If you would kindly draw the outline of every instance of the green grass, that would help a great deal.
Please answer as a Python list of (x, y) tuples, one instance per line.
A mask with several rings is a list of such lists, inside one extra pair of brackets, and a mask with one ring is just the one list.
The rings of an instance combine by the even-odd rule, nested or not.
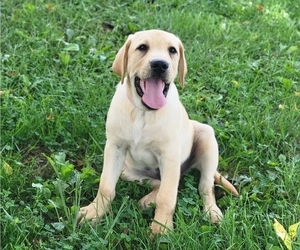
[[(115, 1), (64, 1), (54, 0), (46, 2), (41, 0), (2, 0), (1, 5), (1, 109), (1, 249), (257, 249), (285, 249), (284, 243), (277, 237), (273, 227), (274, 218), (286, 227), (300, 221), (300, 7), (297, 1), (268, 0), (251, 2), (242, 0), (200, 1), (193, 0)], [(115, 54), (130, 33), (152, 27), (174, 32), (185, 44), (188, 69), (185, 88), (180, 90), (181, 98), (191, 118), (210, 124), (215, 129), (220, 149), (220, 171), (230, 177), (239, 189), (240, 197), (220, 196), (218, 203), (224, 212), (224, 221), (217, 227), (211, 225), (202, 212), (202, 203), (196, 189), (199, 176), (190, 173), (181, 181), (175, 217), (175, 232), (152, 241), (148, 239), (149, 226), (154, 210), (140, 211), (136, 201), (149, 191), (149, 187), (140, 187), (135, 183), (119, 181), (116, 198), (107, 217), (94, 229), (87, 223), (80, 228), (76, 227), (76, 212), (80, 205), (87, 205), (96, 194), (103, 160), (103, 150), (105, 142), (105, 116), (118, 79), (110, 70)], [(300, 228), (292, 248), (300, 250)]]

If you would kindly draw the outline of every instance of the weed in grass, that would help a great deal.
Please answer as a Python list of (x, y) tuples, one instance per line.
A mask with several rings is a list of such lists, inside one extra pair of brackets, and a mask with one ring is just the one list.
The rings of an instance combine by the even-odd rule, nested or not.
[[(1, 249), (10, 249), (269, 249), (285, 249), (284, 243), (277, 237), (272, 225), (275, 218), (286, 228), (300, 220), (299, 176), (300, 172), (300, 127), (299, 123), (300, 95), (300, 42), (299, 4), (294, 1), (269, 0), (261, 2), (237, 1), (185, 1), (181, 0), (163, 1), (115, 1), (97, 2), (89, 0), (79, 1), (28, 1), (5, 0), (1, 3), (1, 85), (0, 89), (1, 113)], [(202, 211), (202, 202), (197, 193), (198, 176), (191, 172), (181, 181), (175, 215), (175, 232), (150, 242), (148, 238), (148, 227), (153, 216), (153, 208), (142, 212), (138, 208), (136, 201), (150, 190), (147, 186), (141, 187), (135, 183), (119, 182), (116, 197), (107, 216), (94, 229), (88, 224), (76, 228), (76, 212), (79, 206), (88, 203), (96, 194), (103, 158), (103, 149), (105, 142), (105, 116), (118, 79), (110, 70), (114, 56), (128, 34), (149, 28), (157, 28), (176, 33), (184, 43), (189, 70), (185, 88), (178, 90), (191, 118), (212, 125), (216, 132), (220, 150), (220, 171), (233, 180), (241, 193), (237, 199), (220, 193), (218, 203), (224, 212), (224, 220), (218, 227), (210, 225)], [(300, 228), (293, 242), (293, 249), (299, 249), (300, 239)]]

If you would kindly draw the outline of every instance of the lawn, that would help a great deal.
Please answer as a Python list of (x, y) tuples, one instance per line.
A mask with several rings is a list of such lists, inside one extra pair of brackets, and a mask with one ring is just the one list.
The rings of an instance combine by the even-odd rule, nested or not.
[[(288, 246), (276, 234), (273, 225), (275, 219), (286, 228), (300, 221), (300, 3), (296, 1), (267, 0), (263, 1), (225, 0), (216, 1), (194, 0), (131, 0), (127, 1), (57, 0), (48, 1), (38, 0), (1, 0), (1, 85), (0, 89), (1, 111), (1, 219), (1, 249), (183, 249), (187, 250), (202, 249), (265, 249), (270, 250), (287, 249), (300, 250), (300, 231), (299, 227)], [(197, 192), (198, 174), (191, 171), (181, 180), (174, 219), (175, 229), (171, 234), (150, 240), (148, 234), (154, 208), (144, 211), (139, 210), (137, 201), (149, 191), (149, 187), (121, 181), (118, 182), (116, 198), (111, 206), (110, 212), (95, 229), (87, 223), (80, 227), (76, 227), (76, 214), (80, 206), (89, 204), (96, 194), (103, 161), (103, 150), (105, 143), (105, 117), (116, 85), (119, 79), (110, 69), (116, 53), (128, 35), (137, 31), (152, 28), (162, 29), (176, 34), (184, 42), (188, 69), (185, 87), (179, 88), (181, 99), (191, 118), (210, 125), (215, 129), (220, 151), (219, 169), (240, 191), (240, 197), (233, 197), (216, 186), (217, 202), (225, 214), (220, 226), (211, 225), (202, 210), (202, 202)]]

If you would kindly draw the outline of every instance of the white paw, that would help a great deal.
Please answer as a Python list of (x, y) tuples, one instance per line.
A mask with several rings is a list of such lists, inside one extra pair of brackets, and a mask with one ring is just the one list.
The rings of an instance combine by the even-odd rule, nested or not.
[(156, 199), (156, 195), (157, 193), (152, 191), (152, 192), (140, 199), (138, 203), (139, 203), (139, 204), (142, 209), (146, 209), (149, 208), (151, 203), (155, 204)]
[(211, 222), (211, 223), (216, 224), (217, 224), (222, 220), (223, 216), (222, 212), (221, 211), (217, 205), (213, 205), (207, 209), (206, 210), (206, 211), (208, 214), (210, 218)]
[(77, 219), (77, 223), (80, 224), (87, 220), (90, 220), (93, 226), (95, 226), (97, 222), (104, 214), (103, 209), (100, 208), (96, 202), (93, 202), (87, 206), (80, 208)]

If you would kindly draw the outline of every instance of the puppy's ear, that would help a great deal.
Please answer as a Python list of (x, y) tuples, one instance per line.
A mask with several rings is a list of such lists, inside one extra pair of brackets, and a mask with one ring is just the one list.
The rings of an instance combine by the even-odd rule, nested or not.
[(187, 72), (187, 68), (184, 52), (184, 48), (181, 42), (180, 41), (179, 50), (179, 57), (180, 55), (179, 62), (179, 82), (182, 87), (184, 86), (184, 79)]
[(132, 35), (130, 35), (123, 46), (120, 49), (117, 54), (113, 63), (112, 68), (113, 72), (114, 72), (120, 76), (121, 76), (121, 83), (123, 84), (127, 68), (128, 58), (128, 51), (131, 44), (131, 39)]

